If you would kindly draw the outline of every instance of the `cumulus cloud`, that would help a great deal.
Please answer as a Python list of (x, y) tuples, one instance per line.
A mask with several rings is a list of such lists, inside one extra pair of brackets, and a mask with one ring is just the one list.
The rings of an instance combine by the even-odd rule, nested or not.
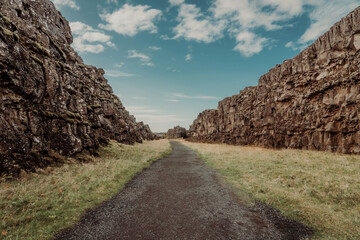
[(237, 44), (234, 49), (235, 50), (240, 52), (243, 56), (248, 57), (249, 57), (257, 53), (261, 52), (268, 39), (260, 37), (251, 32), (245, 31), (243, 31), (238, 34), (237, 33), (236, 40)]
[(65, 6), (69, 7), (75, 10), (79, 10), (80, 8), (76, 3), (74, 0), (53, 0), (53, 2), (58, 9), (60, 9)]
[(284, 26), (279, 24), (282, 21), (286, 21), (303, 12), (303, 0), (294, 0), (290, 1), (286, 0), (260, 0), (256, 1), (244, 0), (237, 1), (227, 0), (216, 0), (210, 10), (213, 12), (215, 18), (220, 18), (227, 17), (232, 23), (234, 28), (247, 29), (262, 27), (269, 31), (279, 29)]
[(116, 32), (122, 35), (130, 36), (134, 36), (142, 31), (147, 31), (151, 33), (157, 33), (157, 28), (155, 22), (161, 18), (162, 12), (156, 9), (150, 9), (150, 6), (146, 5), (139, 5), (133, 6), (128, 4), (124, 4), (121, 8), (117, 10), (112, 13), (105, 13), (100, 15), (101, 19), (107, 22), (106, 24), (99, 24), (100, 28)]
[(99, 53), (105, 50), (104, 44), (111, 47), (115, 47), (115, 45), (110, 41), (112, 37), (100, 31), (93, 28), (92, 27), (81, 22), (69, 22), (71, 29), (74, 36), (73, 45), (74, 49), (82, 53), (90, 52), (91, 53)]
[(179, 3), (179, 10), (177, 20), (179, 23), (176, 27), (172, 28), (175, 35), (173, 39), (183, 38), (187, 40), (194, 40), (200, 42), (210, 43), (222, 37), (224, 28), (227, 21), (221, 20), (214, 21), (211, 17), (203, 15), (200, 9), (193, 4), (186, 4), (180, 1), (174, 1)]
[(186, 62), (187, 61), (190, 61), (192, 59), (192, 55), (191, 54), (187, 54), (185, 57)]
[(208, 43), (215, 41), (223, 37), (225, 33), (234, 38), (236, 42), (235, 51), (239, 51), (243, 55), (248, 57), (260, 52), (270, 43), (272, 39), (267, 39), (258, 33), (262, 31), (275, 31), (287, 27), (292, 27), (288, 22), (300, 15), (307, 14), (311, 23), (309, 27), (297, 41), (290, 42), (285, 46), (297, 49), (302, 48), (312, 42), (331, 27), (338, 20), (360, 4), (360, 0), (334, 0), (330, 1), (322, 0), (247, 0), (214, 0), (209, 9), (205, 12), (201, 12), (200, 8), (193, 4), (187, 4), (182, 0), (169, 0), (170, 6), (178, 8), (177, 25), (173, 28), (174, 36), (172, 37), (165, 36), (160, 37), (165, 40), (183, 38), (186, 40), (193, 40)]

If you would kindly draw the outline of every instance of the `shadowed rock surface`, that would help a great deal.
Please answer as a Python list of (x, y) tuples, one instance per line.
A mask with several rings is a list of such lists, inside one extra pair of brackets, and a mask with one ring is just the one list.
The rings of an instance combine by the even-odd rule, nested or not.
[(360, 8), (357, 8), (335, 25), (327, 32), (305, 50), (291, 60), (287, 60), (282, 64), (277, 66), (261, 77), (257, 86), (253, 87), (247, 87), (238, 94), (220, 101), (217, 109), (202, 111), (189, 129), (193, 140), (210, 142), (215, 141), (234, 144), (253, 145), (278, 148), (294, 148), (360, 154), (360, 52)]
[(170, 139), (182, 138), (186, 138), (187, 136), (187, 132), (185, 128), (179, 126), (175, 126), (174, 128), (168, 130), (166, 134), (166, 137)]
[(70, 45), (73, 40), (68, 22), (61, 15), (49, 0), (0, 0), (0, 169), (0, 173), (15, 173), (22, 169), (33, 169), (40, 166), (45, 166), (61, 158), (60, 155), (71, 155), (84, 151), (91, 152), (98, 147), (100, 143), (107, 143), (111, 138), (123, 143), (140, 142), (145, 139), (153, 139), (155, 136), (147, 125), (136, 122), (134, 117), (127, 112), (116, 95), (114, 95), (104, 76), (104, 71), (85, 64)]
[(293, 240), (302, 239), (313, 234), (312, 230), (300, 223), (285, 218), (277, 211), (267, 205), (259, 203), (251, 207), (242, 204), (239, 198), (230, 190), (220, 185), (213, 170), (205, 166), (204, 162), (200, 160), (192, 150), (178, 142), (171, 142), (173, 153), (167, 157), (157, 161), (146, 170), (135, 177), (120, 193), (96, 208), (87, 212), (76, 226), (59, 233), (56, 240), (104, 239), (187, 239), (222, 239), (227, 240), (231, 239), (262, 240)]

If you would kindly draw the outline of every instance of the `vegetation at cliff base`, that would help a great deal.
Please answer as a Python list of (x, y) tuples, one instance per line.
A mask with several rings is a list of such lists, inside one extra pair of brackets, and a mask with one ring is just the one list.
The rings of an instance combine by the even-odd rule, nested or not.
[(360, 156), (337, 154), (325, 152), (294, 150), (274, 150), (255, 147), (235, 146), (220, 144), (212, 144), (192, 143), (183, 141), (183, 143), (197, 151), (200, 157), (205, 160), (207, 164), (217, 170), (219, 174), (226, 182), (230, 182), (239, 192), (241, 197), (247, 196), (265, 202), (278, 209), (286, 216), (292, 219), (303, 222), (313, 228), (316, 232), (314, 239), (334, 240), (347, 239), (360, 239)]
[(126, 145), (113, 142), (107, 147), (99, 148), (100, 157), (94, 159), (90, 162), (81, 164), (73, 162), (56, 168), (39, 169), (37, 173), (24, 174), (19, 180), (0, 180), (0, 239), (52, 239), (55, 233), (62, 229), (70, 226), (77, 221), (87, 208), (91, 208), (115, 195), (138, 172), (150, 165), (152, 161), (163, 157), (172, 151), (168, 140), (159, 140), (157, 141), (147, 141), (142, 144)]

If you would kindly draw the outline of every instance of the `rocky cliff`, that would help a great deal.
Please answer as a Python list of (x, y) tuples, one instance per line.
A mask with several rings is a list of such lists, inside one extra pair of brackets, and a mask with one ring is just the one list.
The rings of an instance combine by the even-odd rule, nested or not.
[(111, 139), (124, 143), (140, 142), (145, 139), (151, 139), (155, 137), (148, 126), (141, 123), (136, 123), (135, 118), (126, 111), (118, 98), (113, 93), (104, 76), (104, 71), (85, 64), (70, 45), (72, 41), (71, 31), (68, 23), (48, 0), (0, 0), (0, 173), (15, 172), (22, 168), (32, 169), (35, 167), (47, 165), (60, 159), (62, 154), (67, 156), (84, 151), (91, 152), (98, 147), (100, 143), (106, 143)]
[(201, 113), (189, 129), (194, 140), (205, 141), (217, 141), (234, 144), (255, 145), (267, 147), (321, 150), (344, 153), (360, 153), (360, 21), (360, 8), (357, 8), (335, 25), (305, 50), (291, 60), (287, 60), (282, 64), (277, 66), (261, 77), (256, 87), (247, 87), (238, 94), (220, 101), (217, 110), (207, 110)]
[(166, 134), (166, 138), (174, 139), (179, 138), (186, 138), (187, 136), (187, 132), (185, 128), (179, 126), (175, 126), (174, 128), (168, 130)]

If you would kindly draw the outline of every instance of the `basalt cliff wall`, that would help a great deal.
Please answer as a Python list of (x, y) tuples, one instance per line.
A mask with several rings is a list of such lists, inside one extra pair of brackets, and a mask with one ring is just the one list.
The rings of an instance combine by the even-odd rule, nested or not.
[(168, 130), (166, 134), (166, 138), (171, 139), (182, 138), (186, 138), (187, 136), (187, 132), (185, 128), (179, 126), (175, 126), (174, 128)]
[(260, 78), (258, 85), (254, 87), (247, 87), (238, 94), (220, 101), (217, 109), (203, 111), (189, 128), (193, 140), (210, 142), (214, 141), (234, 144), (253, 145), (276, 148), (289, 148), (306, 149), (359, 154), (360, 150), (360, 22), (360, 8), (357, 8), (333, 26), (330, 30), (297, 56), (278, 65)]
[(70, 45), (73, 41), (71, 31), (68, 23), (48, 0), (0, 0), (0, 173), (15, 173), (22, 169), (33, 169), (40, 166), (44, 166), (61, 159), (61, 155), (69, 156), (83, 151), (92, 152), (102, 143), (106, 143), (111, 139), (124, 143), (140, 142), (145, 139), (153, 139), (155, 136), (147, 125), (136, 122), (134, 117), (128, 113), (105, 79), (103, 70), (84, 64), (82, 60)]

